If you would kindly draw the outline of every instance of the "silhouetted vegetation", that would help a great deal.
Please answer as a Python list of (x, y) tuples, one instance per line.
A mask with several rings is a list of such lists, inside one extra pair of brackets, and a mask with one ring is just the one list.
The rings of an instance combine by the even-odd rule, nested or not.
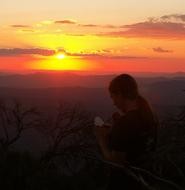
[[(110, 167), (121, 167), (102, 160), (93, 132), (93, 122), (94, 114), (85, 110), (79, 105), (62, 104), (52, 112), (26, 107), (19, 103), (7, 104), (1, 101), (0, 108), (0, 187), (3, 189), (11, 189), (47, 190), (51, 189), (86, 190), (105, 189), (108, 180), (109, 170)], [(152, 169), (150, 172), (136, 168), (123, 169), (127, 173), (128, 171), (135, 175), (133, 177), (140, 181), (146, 189), (185, 189), (185, 107), (182, 106), (177, 114), (168, 115), (164, 118), (160, 118), (160, 126), (158, 130), (158, 145), (156, 154), (151, 156), (152, 162)], [(25, 130), (28, 134), (33, 133), (33, 137), (32, 142), (36, 143), (43, 143), (40, 150), (33, 154), (34, 150), (28, 148), (23, 150), (18, 148), (17, 142), (22, 141), (26, 134)]]
[(0, 133), (1, 131), (0, 140), (1, 151), (5, 152), (8, 151), (9, 147), (15, 143), (21, 136), (24, 131), (29, 129), (35, 127), (36, 123), (37, 121), (38, 123), (38, 113), (36, 109), (34, 108), (24, 108), (20, 103), (14, 102), (13, 105), (6, 105), (5, 103), (1, 102), (0, 105)]

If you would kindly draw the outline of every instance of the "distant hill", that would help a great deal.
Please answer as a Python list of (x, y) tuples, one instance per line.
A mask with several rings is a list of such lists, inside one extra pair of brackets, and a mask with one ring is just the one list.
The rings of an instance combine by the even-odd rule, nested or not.
[(183, 78), (179, 79), (175, 79), (175, 78), (170, 80), (164, 81), (154, 81), (151, 83), (143, 86), (143, 92), (150, 100), (152, 102), (155, 104), (166, 105), (185, 105), (185, 91), (184, 93), (185, 85), (185, 79)]
[[(77, 87), (75, 86), (94, 88), (107, 87), (109, 83), (111, 80), (115, 75), (80, 75), (72, 73), (60, 73), (56, 72), (47, 73), (42, 72), (38, 73), (28, 74), (22, 75), (18, 74), (14, 75), (0, 75), (0, 87), (21, 88), (40, 88), (61, 87)], [(140, 75), (136, 76), (137, 80), (138, 80), (139, 84), (143, 85), (152, 83), (157, 81), (159, 82), (175, 80), (181, 81), (185, 81), (185, 74), (184, 77), (178, 74), (176, 77), (175, 73), (173, 77), (161, 76), (154, 77), (151, 75), (152, 77), (141, 77)]]
[[(93, 75), (83, 76), (71, 73), (46, 73), (48, 74), (40, 73), (36, 73), (34, 74), (22, 75), (18, 75), (0, 76), (0, 99), (6, 99), (11, 100), (13, 99), (18, 100), (28, 105), (33, 105), (50, 109), (56, 106), (61, 102), (80, 103), (89, 110), (96, 111), (99, 113), (105, 113), (109, 114), (114, 108), (107, 89), (109, 83), (114, 76), (115, 75)], [(137, 82), (138, 81), (141, 92), (150, 102), (152, 104), (158, 107), (175, 106), (180, 106), (185, 105), (185, 77), (137, 77)]]
[(18, 75), (6, 75), (0, 76), (0, 86), (2, 87), (6, 87), (27, 88), (44, 88), (55, 87), (74, 86), (78, 86), (95, 87), (99, 87), (106, 86), (108, 81), (112, 80), (113, 75), (102, 76), (100, 75), (83, 76), (74, 74), (66, 73), (68, 74), (54, 73), (34, 73), (36, 74)]

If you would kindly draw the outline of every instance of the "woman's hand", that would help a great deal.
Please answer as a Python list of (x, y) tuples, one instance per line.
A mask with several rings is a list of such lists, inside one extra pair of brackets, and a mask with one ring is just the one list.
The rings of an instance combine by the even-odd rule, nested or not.
[(126, 162), (126, 157), (125, 153), (114, 151), (109, 150), (108, 145), (107, 147), (108, 135), (109, 137), (111, 127), (109, 126), (103, 125), (105, 126), (95, 126), (94, 131), (97, 138), (99, 144), (101, 148), (103, 154), (106, 160), (117, 163), (122, 164)]
[(101, 126), (102, 127), (98, 126), (95, 126), (94, 129), (95, 136), (96, 136), (98, 141), (107, 139), (108, 136), (110, 132), (111, 126), (105, 125)]
[(120, 119), (121, 116), (119, 112), (115, 112), (112, 114), (112, 118), (114, 122), (115, 122)]
[(98, 143), (105, 158), (105, 159), (110, 160), (111, 158), (111, 150), (109, 150), (108, 143), (108, 137), (110, 133), (111, 126), (102, 125), (104, 126), (99, 127), (101, 126), (95, 126), (94, 128), (94, 132), (97, 139)]

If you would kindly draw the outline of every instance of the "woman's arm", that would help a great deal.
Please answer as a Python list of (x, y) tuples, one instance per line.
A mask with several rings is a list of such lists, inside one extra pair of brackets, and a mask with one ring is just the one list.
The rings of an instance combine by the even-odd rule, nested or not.
[(95, 130), (94, 128), (96, 138), (97, 138), (98, 143), (102, 152), (104, 156), (107, 160), (110, 160), (111, 156), (111, 150), (109, 149), (107, 143), (108, 145), (108, 138), (110, 131), (110, 129), (108, 127), (104, 126), (103, 127), (95, 126)]
[(95, 134), (97, 138), (97, 140), (102, 152), (105, 159), (110, 161), (118, 163), (122, 163), (122, 164), (126, 162), (126, 154), (124, 152), (120, 152), (112, 150), (108, 147), (108, 138), (111, 130), (110, 126), (98, 127), (97, 125), (95, 128)]

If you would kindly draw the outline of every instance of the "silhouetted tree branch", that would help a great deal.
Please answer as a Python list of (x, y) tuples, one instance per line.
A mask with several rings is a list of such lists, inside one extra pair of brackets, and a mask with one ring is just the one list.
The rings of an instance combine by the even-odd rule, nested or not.
[(2, 151), (7, 151), (11, 145), (15, 143), (21, 136), (23, 132), (24, 131), (28, 129), (32, 128), (37, 124), (38, 120), (38, 116), (39, 114), (36, 108), (26, 108), (20, 103), (15, 102), (11, 105), (8, 105), (2, 102), (0, 102), (0, 132), (1, 130), (0, 139), (0, 144)]
[[(73, 106), (62, 104), (58, 107), (58, 108), (55, 115), (52, 117), (46, 118), (48, 119), (43, 118), (40, 123), (39, 126), (41, 132), (48, 140), (48, 144), (47, 149), (43, 156), (42, 155), (41, 161), (48, 162), (52, 160), (54, 158), (60, 155), (64, 155), (67, 149), (69, 151), (75, 148), (76, 150), (80, 151), (82, 147), (87, 147), (87, 142), (88, 142), (85, 136), (82, 137), (81, 134), (84, 129), (87, 130), (91, 130), (92, 126), (92, 117), (90, 113), (85, 110), (82, 109), (80, 105), (77, 104)], [(81, 139), (80, 141), (80, 138), (84, 138), (83, 140)]]

